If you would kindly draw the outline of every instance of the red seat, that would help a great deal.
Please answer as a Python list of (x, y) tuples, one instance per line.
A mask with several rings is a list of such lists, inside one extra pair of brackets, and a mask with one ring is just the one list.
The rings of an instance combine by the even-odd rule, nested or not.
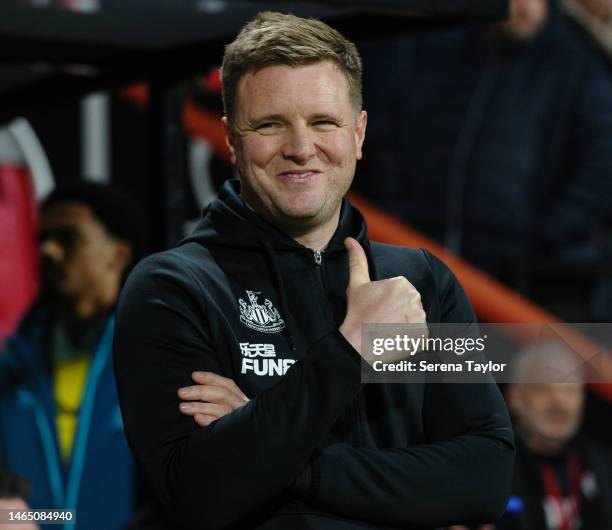
[(2, 348), (2, 339), (14, 331), (20, 319), (35, 297), (38, 285), (37, 207), (29, 171), (23, 165), (12, 163), (0, 163), (0, 235), (0, 307), (0, 352)]

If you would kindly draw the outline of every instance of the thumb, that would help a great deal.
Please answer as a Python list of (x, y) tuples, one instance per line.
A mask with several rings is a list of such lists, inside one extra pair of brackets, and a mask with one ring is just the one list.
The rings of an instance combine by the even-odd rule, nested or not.
[(359, 242), (353, 238), (346, 238), (344, 242), (348, 252), (349, 266), (349, 288), (357, 287), (370, 282), (369, 272), (367, 258), (365, 252)]

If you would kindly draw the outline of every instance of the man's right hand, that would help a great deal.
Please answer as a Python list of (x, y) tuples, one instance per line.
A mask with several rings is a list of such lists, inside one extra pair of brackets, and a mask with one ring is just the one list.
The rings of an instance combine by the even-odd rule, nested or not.
[(377, 281), (370, 280), (367, 258), (365, 252), (357, 240), (347, 237), (344, 242), (348, 251), (349, 263), (349, 285), (347, 291), (347, 314), (339, 330), (355, 349), (363, 355), (361, 348), (361, 328), (363, 324), (369, 323), (373, 324), (386, 323), (402, 324), (409, 323), (426, 324), (426, 314), (423, 308), (420, 294), (417, 290), (406, 278), (401, 276)]
[(193, 416), (196, 423), (204, 428), (211, 423), (245, 404), (249, 401), (247, 397), (232, 379), (221, 376), (212, 372), (192, 372), (192, 378), (196, 385), (180, 388), (177, 396), (182, 400), (179, 406), (180, 412), (186, 415)]

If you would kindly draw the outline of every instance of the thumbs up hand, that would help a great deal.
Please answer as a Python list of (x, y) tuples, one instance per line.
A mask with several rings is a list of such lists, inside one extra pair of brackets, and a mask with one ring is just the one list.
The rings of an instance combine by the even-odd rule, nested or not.
[(361, 328), (363, 324), (393, 323), (397, 324), (410, 323), (426, 324), (426, 314), (422, 306), (420, 293), (406, 278), (401, 276), (377, 281), (370, 280), (367, 258), (364, 250), (357, 240), (348, 237), (344, 242), (348, 252), (349, 262), (349, 285), (347, 289), (347, 314), (339, 330), (353, 347), (361, 354)]
[(349, 261), (349, 293), (352, 288), (357, 288), (366, 284), (371, 283), (367, 258), (364, 250), (358, 241), (350, 237), (345, 239), (344, 243), (346, 248), (347, 248)]

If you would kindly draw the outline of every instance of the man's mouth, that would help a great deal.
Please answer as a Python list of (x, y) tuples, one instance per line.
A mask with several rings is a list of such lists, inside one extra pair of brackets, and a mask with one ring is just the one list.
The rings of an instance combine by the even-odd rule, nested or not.
[(548, 413), (548, 420), (554, 423), (559, 424), (563, 424), (567, 422), (571, 419), (571, 415), (565, 412), (557, 411), (553, 411)]
[(315, 177), (321, 173), (321, 171), (312, 169), (314, 170), (291, 170), (283, 172), (278, 175), (280, 177), (284, 180), (292, 182), (300, 182), (309, 180)]

